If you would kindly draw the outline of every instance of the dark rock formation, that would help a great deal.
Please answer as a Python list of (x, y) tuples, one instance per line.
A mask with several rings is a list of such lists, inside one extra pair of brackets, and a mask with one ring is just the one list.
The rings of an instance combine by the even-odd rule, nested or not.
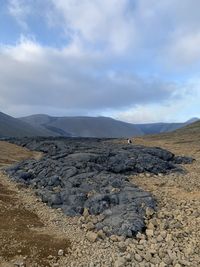
[(26, 160), (8, 169), (7, 172), (11, 177), (17, 181), (22, 182), (35, 188), (37, 194), (41, 197), (42, 201), (54, 208), (60, 207), (64, 213), (71, 216), (82, 215), (84, 208), (88, 209), (89, 213), (94, 215), (105, 214), (104, 220), (95, 225), (98, 230), (103, 229), (108, 235), (113, 234), (128, 236), (130, 237), (134, 235), (145, 227), (144, 220), (145, 211), (147, 207), (155, 209), (156, 203), (150, 193), (146, 192), (129, 182), (128, 175), (133, 175), (139, 173), (147, 172), (155, 174), (162, 173), (167, 173), (171, 171), (180, 171), (174, 163), (188, 163), (193, 161), (189, 158), (176, 157), (171, 152), (158, 148), (149, 148), (142, 146), (120, 144), (106, 139), (44, 138), (25, 138), (21, 139), (12, 139), (10, 141), (33, 150), (44, 152), (44, 156), (39, 160)]

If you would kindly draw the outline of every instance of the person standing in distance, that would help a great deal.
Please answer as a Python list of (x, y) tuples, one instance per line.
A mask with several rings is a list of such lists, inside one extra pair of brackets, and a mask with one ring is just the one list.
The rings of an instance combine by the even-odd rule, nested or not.
[(131, 144), (132, 142), (130, 138), (127, 139), (128, 144)]

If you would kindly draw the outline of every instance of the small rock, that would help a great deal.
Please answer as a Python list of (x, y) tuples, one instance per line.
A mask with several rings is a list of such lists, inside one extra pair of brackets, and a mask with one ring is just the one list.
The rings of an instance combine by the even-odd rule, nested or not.
[(152, 229), (146, 229), (146, 234), (148, 237), (152, 237), (154, 234), (154, 230)]
[(131, 261), (131, 254), (129, 252), (125, 257), (127, 261)]
[(89, 231), (88, 233), (87, 231), (86, 237), (89, 241), (93, 243), (94, 242), (96, 241), (98, 237), (97, 233), (96, 233)]
[(167, 234), (166, 241), (169, 242), (172, 240), (172, 235), (171, 234)]
[(156, 238), (158, 242), (162, 242), (163, 241), (163, 237), (160, 235)]
[(139, 254), (135, 254), (134, 257), (137, 262), (142, 262), (142, 258)]
[(104, 226), (103, 229), (104, 232), (107, 233), (109, 232), (109, 227), (108, 226)]
[(86, 229), (89, 230), (93, 230), (95, 227), (93, 223), (92, 222), (88, 222), (85, 226)]
[(147, 240), (143, 239), (142, 238), (139, 242), (139, 244), (144, 246), (147, 242)]
[(91, 221), (93, 224), (97, 224), (98, 222), (98, 221), (97, 217), (92, 217)]
[(124, 242), (125, 241), (125, 237), (123, 236), (119, 236), (117, 237), (119, 242)]
[(58, 256), (63, 256), (64, 254), (64, 252), (61, 248), (58, 252)]
[(146, 210), (146, 215), (147, 217), (151, 217), (154, 213), (154, 210), (151, 208), (147, 207)]
[(117, 242), (118, 241), (118, 237), (115, 235), (111, 235), (110, 238), (113, 242)]
[(151, 221), (147, 226), (148, 229), (150, 229), (154, 230), (154, 225)]
[(152, 257), (151, 253), (147, 252), (148, 253), (145, 253), (143, 257), (144, 257), (144, 258), (147, 262), (151, 262), (150, 261)]
[(104, 234), (103, 230), (99, 230), (97, 233), (98, 237), (104, 240), (106, 237), (105, 232)]
[(164, 230), (160, 232), (160, 235), (164, 238), (166, 238), (167, 234), (167, 231), (164, 231)]
[(168, 249), (167, 252), (169, 256), (172, 261), (176, 260), (176, 253), (172, 250)]
[(159, 267), (166, 267), (167, 265), (163, 262), (162, 261), (159, 265)]
[(172, 263), (172, 259), (167, 255), (162, 259), (166, 264), (168, 266)]
[(89, 212), (87, 208), (84, 208), (83, 214), (84, 218), (87, 218), (89, 216)]
[(105, 215), (103, 214), (98, 215), (98, 219), (97, 217), (98, 221), (98, 222), (102, 222), (105, 218)]
[(115, 261), (114, 266), (115, 267), (124, 267), (126, 263), (126, 259), (124, 257), (120, 257)]
[(126, 244), (124, 242), (120, 242), (117, 244), (119, 249), (121, 252), (125, 252), (127, 248)]
[(51, 255), (50, 254), (47, 258), (50, 260), (52, 260), (54, 257)]
[(82, 224), (85, 220), (84, 216), (81, 216), (78, 220), (78, 225), (82, 225)]
[(14, 263), (14, 266), (17, 267), (26, 267), (26, 264), (22, 262), (20, 263)]
[(139, 231), (136, 236), (137, 239), (141, 239), (142, 241), (142, 239), (146, 239), (145, 235), (140, 233)]

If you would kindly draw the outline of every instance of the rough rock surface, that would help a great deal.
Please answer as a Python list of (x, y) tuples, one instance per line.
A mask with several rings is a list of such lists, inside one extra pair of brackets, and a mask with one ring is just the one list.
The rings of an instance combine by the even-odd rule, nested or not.
[(70, 216), (81, 215), (86, 212), (92, 215), (99, 215), (99, 219), (94, 222), (94, 228), (108, 235), (120, 235), (132, 237), (145, 228), (145, 222), (144, 217), (147, 209), (151, 208), (155, 209), (156, 203), (150, 193), (144, 191), (130, 182), (127, 177), (132, 174), (136, 174), (145, 172), (155, 174), (166, 173), (183, 170), (175, 164), (186, 163), (190, 163), (194, 160), (190, 158), (175, 157), (173, 153), (160, 148), (149, 148), (142, 146), (120, 144), (106, 140), (94, 139), (52, 138), (24, 138), (9, 140), (12, 142), (36, 151), (45, 152), (44, 156), (39, 160), (27, 160), (7, 169), (7, 173), (15, 180), (26, 184), (34, 188), (43, 201), (53, 208), (61, 208), (65, 214)]

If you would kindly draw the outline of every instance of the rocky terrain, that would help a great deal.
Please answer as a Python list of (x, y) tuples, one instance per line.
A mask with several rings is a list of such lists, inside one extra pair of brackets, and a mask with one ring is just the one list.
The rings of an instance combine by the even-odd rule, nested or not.
[(13, 139), (12, 142), (36, 151), (43, 152), (44, 156), (39, 160), (27, 160), (20, 163), (7, 169), (7, 174), (13, 179), (18, 182), (22, 182), (32, 187), (45, 203), (54, 208), (61, 208), (65, 214), (71, 216), (82, 215), (86, 212), (91, 215), (96, 215), (98, 218), (87, 224), (87, 229), (99, 231), (108, 236), (115, 235), (120, 235), (126, 237), (130, 237), (135, 236), (138, 232), (142, 232), (145, 227), (144, 217), (147, 209), (156, 209), (156, 202), (150, 193), (144, 191), (130, 182), (128, 178), (129, 175), (148, 172), (150, 174), (165, 174), (171, 172), (182, 172), (182, 169), (176, 164), (185, 163), (193, 163), (193, 158), (175, 156), (174, 154), (166, 150), (159, 148), (149, 148), (142, 146), (120, 144), (109, 140), (93, 139), (51, 138), (26, 138), (22, 139)]
[[(80, 218), (80, 216), (70, 217), (63, 214), (60, 209), (52, 209), (40, 201), (40, 198), (35, 197), (34, 192), (30, 187), (19, 187), (20, 184), (9, 181), (7, 176), (0, 174), (2, 185), (7, 189), (12, 189), (14, 192), (14, 203), (22, 208), (36, 214), (43, 224), (41, 231), (50, 234), (55, 233), (60, 243), (51, 239), (51, 244), (48, 243), (47, 251), (51, 251), (49, 256), (40, 253), (34, 260), (33, 251), (20, 251), (21, 245), (20, 238), (24, 237), (24, 241), (28, 242), (27, 236), (20, 235), (18, 239), (18, 251), (14, 250), (13, 246), (7, 246), (7, 251), (10, 255), (5, 261), (5, 251), (0, 250), (0, 267), (24, 266), (29, 267), (35, 266), (70, 267), (121, 267), (125, 266), (130, 267), (174, 267), (187, 266), (196, 267), (200, 266), (200, 246), (199, 242), (200, 224), (200, 184), (199, 175), (200, 171), (199, 162), (200, 158), (199, 145), (199, 138), (195, 138), (195, 135), (189, 136), (185, 134), (184, 138), (179, 132), (176, 137), (169, 135), (144, 138), (138, 138), (134, 140), (135, 144), (153, 147), (163, 147), (171, 151), (177, 155), (190, 156), (196, 159), (192, 164), (180, 165), (184, 172), (169, 170), (169, 168), (165, 174), (160, 172), (155, 174), (148, 172), (131, 175), (131, 171), (126, 175), (122, 173), (119, 175), (128, 177), (130, 182), (149, 193), (156, 200), (157, 206), (156, 210), (151, 209), (147, 209), (144, 220), (147, 228), (142, 233), (138, 233), (135, 238), (128, 238), (116, 235), (106, 236), (104, 232), (91, 229), (91, 223), (95, 223), (99, 216), (88, 214), (87, 209)], [(13, 155), (11, 163), (15, 162), (24, 155), (24, 159), (31, 155), (25, 150), (8, 143), (10, 155)], [(30, 227), (27, 221), (27, 214), (21, 214), (21, 220), (15, 222), (15, 226), (20, 226), (22, 221)], [(7, 231), (7, 238), (10, 239), (10, 233), (17, 234), (16, 230), (11, 228), (9, 223)], [(64, 244), (63, 237), (69, 240), (70, 246)], [(40, 245), (36, 242), (34, 248), (40, 250)], [(119, 147), (128, 146), (122, 141)], [(1, 161), (5, 156), (4, 150), (0, 158)], [(40, 237), (44, 246), (46, 246), (45, 240)], [(4, 234), (4, 244), (6, 241), (6, 231)], [(0, 147), (2, 152), (2, 146), (0, 141)], [(106, 146), (108, 141), (104, 140)], [(5, 165), (9, 164), (7, 159)], [(118, 139), (113, 141), (118, 143)], [(25, 147), (26, 142), (22, 143)], [(13, 199), (12, 194), (9, 198)], [(0, 235), (1, 245), (2, 240)]]

